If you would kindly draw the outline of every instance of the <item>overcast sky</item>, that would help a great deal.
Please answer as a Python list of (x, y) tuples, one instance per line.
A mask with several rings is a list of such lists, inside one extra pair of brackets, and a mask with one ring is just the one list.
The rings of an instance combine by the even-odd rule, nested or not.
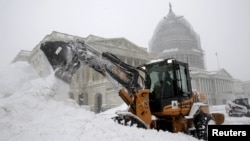
[[(201, 41), (201, 46), (205, 54), (205, 62), (207, 70), (211, 71), (220, 68), (224, 68), (234, 78), (245, 81), (250, 81), (250, 55), (250, 0), (155, 0), (0, 0), (0, 15), (1, 19), (0, 26), (0, 58), (1, 66), (9, 64), (14, 58), (20, 50), (26, 50), (31, 51), (45, 36), (53, 31), (61, 32), (79, 36), (86, 37), (91, 34), (107, 38), (123, 37), (129, 40), (139, 46), (147, 48), (148, 44), (159, 21), (168, 14), (169, 8), (169, 2), (171, 2), (173, 11), (176, 15), (183, 16), (192, 26), (196, 32), (200, 35)], [(218, 57), (216, 56), (217, 51)]]

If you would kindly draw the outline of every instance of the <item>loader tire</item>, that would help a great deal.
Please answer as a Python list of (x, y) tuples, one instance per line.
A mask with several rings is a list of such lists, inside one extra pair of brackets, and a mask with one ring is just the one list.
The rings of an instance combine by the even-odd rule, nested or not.
[(198, 139), (208, 140), (208, 134), (207, 132), (208, 122), (212, 119), (210, 115), (208, 114), (203, 113), (199, 113), (194, 119), (194, 123), (196, 130), (196, 134)]
[(233, 116), (233, 112), (230, 110), (228, 113), (229, 117), (232, 117)]
[(250, 113), (249, 111), (246, 115), (246, 117), (250, 117)]

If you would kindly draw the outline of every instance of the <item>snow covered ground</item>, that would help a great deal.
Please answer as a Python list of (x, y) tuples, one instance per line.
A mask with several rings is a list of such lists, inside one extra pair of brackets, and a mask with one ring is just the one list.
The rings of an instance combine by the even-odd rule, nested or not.
[[(116, 110), (127, 108), (123, 105), (100, 114), (95, 114), (89, 111), (85, 108), (78, 105), (67, 97), (68, 86), (57, 79), (52, 75), (45, 78), (39, 78), (30, 65), (24, 62), (19, 62), (0, 69), (0, 137), (0, 141), (91, 141), (96, 140), (101, 141), (105, 140), (124, 141), (150, 141), (154, 140), (161, 141), (197, 141), (197, 139), (182, 133), (174, 133), (152, 130), (139, 129), (135, 127), (127, 127), (116, 124), (110, 118)], [(225, 124), (250, 124), (250, 118), (243, 117), (241, 118), (231, 118), (226, 116)], [(225, 105), (211, 107), (212, 112), (213, 111), (225, 112)], [(55, 86), (54, 84), (60, 84), (59, 86)]]

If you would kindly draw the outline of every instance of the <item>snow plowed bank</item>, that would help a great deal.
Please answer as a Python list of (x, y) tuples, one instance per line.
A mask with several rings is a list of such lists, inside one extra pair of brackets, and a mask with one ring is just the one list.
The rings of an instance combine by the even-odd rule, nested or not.
[(135, 127), (127, 127), (115, 123), (104, 114), (95, 114), (78, 105), (73, 101), (68, 98), (67, 94), (68, 86), (60, 81), (56, 79), (52, 75), (45, 78), (39, 78), (35, 73), (29, 64), (23, 63), (17, 63), (0, 70), (0, 87), (1, 85), (0, 94), (0, 140), (7, 141), (76, 141), (111, 140), (128, 141), (137, 140), (150, 141), (155, 140), (159, 141), (163, 140), (180, 141), (197, 141), (197, 139), (185, 134), (181, 133), (174, 134), (174, 133), (152, 130), (139, 129)]
[(195, 141), (196, 139), (184, 134), (174, 134), (167, 132), (140, 129), (133, 127), (127, 127), (116, 124), (109, 118), (104, 118), (101, 114), (97, 115), (78, 105), (67, 97), (68, 86), (60, 81), (56, 79), (52, 75), (45, 78), (39, 78), (28, 63), (15, 63), (1, 70), (0, 77), (1, 78), (0, 83), (1, 87), (0, 94), (0, 140), (17, 141), (17, 140), (28, 141), (65, 141), (74, 141), (82, 140), (86, 141), (91, 140), (122, 140), (126, 141), (133, 140), (170, 140), (175, 141), (186, 140)]

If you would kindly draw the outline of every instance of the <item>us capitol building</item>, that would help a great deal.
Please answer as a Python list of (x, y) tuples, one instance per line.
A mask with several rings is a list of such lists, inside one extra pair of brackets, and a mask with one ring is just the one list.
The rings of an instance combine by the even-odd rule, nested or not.
[[(153, 59), (157, 59), (174, 58), (180, 61), (187, 62), (189, 63), (192, 83), (192, 88), (204, 92), (208, 97), (209, 103), (214, 105), (219, 104), (225, 104), (227, 100), (233, 100), (234, 98), (247, 97), (250, 99), (250, 81), (244, 82), (234, 78), (224, 69), (213, 71), (207, 71), (205, 67), (204, 56), (204, 52), (201, 47), (200, 38), (186, 19), (182, 16), (178, 16), (173, 12), (171, 4), (169, 7), (169, 12), (157, 25), (149, 44), (149, 52), (146, 47), (140, 47), (125, 38), (106, 38), (90, 35), (85, 38), (58, 32), (54, 31), (48, 35), (35, 46), (32, 51), (21, 50), (14, 59), (12, 63), (19, 61), (28, 61), (41, 77), (47, 77), (51, 72), (50, 66), (45, 56), (39, 48), (41, 43), (45, 41), (54, 41), (58, 40), (65, 41), (80, 39), (84, 40), (89, 45), (102, 52), (110, 52), (114, 54), (127, 64), (135, 66), (145, 63)], [(80, 105), (88, 105), (92, 111), (98, 112), (115, 107), (123, 103), (122, 99), (118, 95), (118, 88), (107, 79), (97, 72), (87, 66), (81, 65), (80, 68), (74, 76), (70, 86), (69, 96), (73, 99)]]

